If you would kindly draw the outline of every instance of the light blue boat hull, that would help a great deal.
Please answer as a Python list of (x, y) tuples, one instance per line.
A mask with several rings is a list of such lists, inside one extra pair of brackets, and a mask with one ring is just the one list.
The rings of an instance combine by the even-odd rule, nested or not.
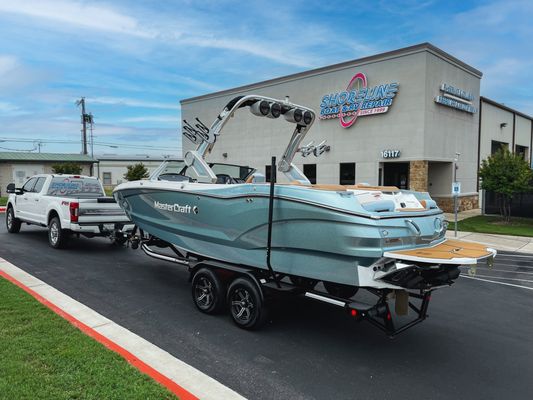
[[(350, 193), (307, 189), (286, 185), (276, 185), (273, 219), (271, 265), (277, 272), (320, 280), (359, 286), (358, 266), (368, 267), (383, 256), (382, 252), (425, 245), (443, 240), (444, 232), (437, 229), (436, 219), (442, 220), (442, 214), (439, 209), (413, 213), (370, 213), (362, 208)], [(266, 251), (268, 220), (268, 184), (247, 184), (243, 185), (221, 185), (215, 189), (198, 191), (168, 190), (146, 187), (128, 188), (128, 185), (116, 189), (115, 196), (133, 222), (141, 229), (188, 252), (209, 258), (257, 268), (266, 269)], [(172, 205), (189, 206), (189, 212), (180, 212), (154, 207), (155, 202)], [(414, 234), (408, 219), (415, 222), (421, 234)]]

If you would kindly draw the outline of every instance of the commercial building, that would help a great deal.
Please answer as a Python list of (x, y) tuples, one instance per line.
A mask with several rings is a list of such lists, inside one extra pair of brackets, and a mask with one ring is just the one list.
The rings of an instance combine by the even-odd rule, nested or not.
[[(462, 184), (458, 207), (463, 210), (479, 207), (478, 167), (481, 161), (503, 144), (531, 161), (533, 122), (530, 116), (480, 96), (482, 72), (429, 43), (424, 43), (402, 49), (192, 98), (181, 100), (182, 117), (191, 122), (196, 116), (208, 126), (225, 104), (235, 96), (255, 93), (282, 99), (289, 95), (291, 102), (314, 108), (318, 116), (303, 144), (313, 141), (316, 145), (326, 139), (329, 150), (318, 157), (297, 155), (294, 160), (312, 182), (349, 184), (360, 183), (391, 185), (429, 192), (445, 210), (451, 210), (453, 177)], [(271, 155), (281, 156), (293, 129), (281, 118), (266, 121), (251, 115), (241, 115), (228, 124), (209, 157), (208, 161), (250, 165), (268, 174)], [(184, 136), (183, 141), (184, 152), (196, 146)]]
[(156, 157), (148, 155), (137, 155), (133, 156), (123, 155), (103, 155), (95, 157), (99, 160), (94, 166), (95, 175), (99, 177), (105, 187), (111, 188), (127, 180), (124, 177), (127, 171), (127, 167), (135, 164), (142, 163), (147, 169), (149, 174), (155, 169), (164, 161), (165, 157)]
[(48, 173), (52, 173), (52, 167), (57, 164), (68, 162), (75, 163), (82, 167), (81, 175), (92, 175), (93, 171), (93, 164), (98, 161), (87, 155), (75, 154), (53, 153), (36, 153), (14, 152), (0, 152), (0, 194), (5, 194), (6, 186), (10, 183), (15, 183), (17, 187), (21, 187), (27, 178), (37, 174)]

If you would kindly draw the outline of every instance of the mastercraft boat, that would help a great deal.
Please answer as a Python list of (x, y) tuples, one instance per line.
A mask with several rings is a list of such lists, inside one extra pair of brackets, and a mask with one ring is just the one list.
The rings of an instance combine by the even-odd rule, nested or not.
[[(290, 102), (257, 95), (246, 95), (231, 99), (209, 128), (199, 120), (183, 123), (183, 134), (198, 145), (197, 149), (186, 153), (183, 161), (167, 160), (146, 180), (123, 183), (115, 188), (114, 197), (137, 227), (129, 241), (133, 249), (140, 246), (149, 256), (187, 266), (191, 275), (193, 299), (200, 312), (213, 313), (228, 305), (235, 324), (246, 329), (255, 328), (266, 320), (266, 293), (282, 292), (300, 295), (346, 309), (352, 317), (369, 322), (393, 336), (426, 319), (431, 292), (439, 287), (451, 285), (460, 275), (459, 266), (474, 266), (481, 260), (491, 261), (497, 252), (482, 245), (445, 239), (446, 222), (440, 209), (427, 193), (403, 190), (393, 187), (375, 187), (363, 184), (349, 186), (312, 184), (293, 162), (296, 152), (320, 154), (325, 150), (325, 142), (311, 149), (312, 145), (300, 146), (315, 119), (313, 110)], [(208, 163), (205, 158), (226, 125), (242, 109), (248, 109), (257, 117), (282, 118), (295, 126), (289, 143), (279, 162), (272, 156), (270, 183), (253, 167)], [(394, 298), (396, 315), (406, 315), (411, 308), (417, 317), (399, 327), (393, 322), (388, 303)], [(363, 303), (352, 298), (359, 288), (378, 296), (375, 304)], [(277, 183), (276, 170), (286, 175), (286, 183)], [(167, 247), (171, 252), (160, 251), (154, 247)]]
[[(427, 193), (401, 190), (395, 187), (374, 187), (366, 185), (311, 185), (308, 179), (293, 163), (293, 158), (316, 116), (312, 109), (283, 100), (254, 95), (236, 97), (227, 104), (209, 129), (198, 120), (194, 125), (184, 122), (185, 134), (199, 143), (197, 150), (186, 153), (183, 163), (167, 161), (146, 180), (123, 183), (114, 190), (118, 202), (141, 230), (171, 245), (183, 255), (215, 260), (267, 270), (267, 250), (270, 251), (270, 265), (275, 272), (295, 277), (354, 287), (423, 289), (448, 284), (459, 276), (459, 265), (471, 265), (495, 255), (495, 251), (484, 246), (445, 239), (446, 224), (442, 212)], [(273, 186), (272, 220), (269, 224), (270, 187), (253, 168), (220, 164), (209, 164), (204, 158), (231, 117), (245, 107), (259, 117), (282, 118), (295, 126), (290, 142), (277, 167), (288, 179), (288, 183)]]

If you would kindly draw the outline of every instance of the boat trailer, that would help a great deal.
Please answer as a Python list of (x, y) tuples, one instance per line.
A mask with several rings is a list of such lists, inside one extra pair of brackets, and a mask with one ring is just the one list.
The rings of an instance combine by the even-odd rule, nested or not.
[[(366, 321), (382, 331), (391, 338), (425, 320), (428, 316), (427, 312), (432, 292), (436, 287), (414, 290), (379, 289), (367, 287), (347, 287), (352, 289), (351, 294), (344, 291), (333, 294), (329, 293), (325, 282), (326, 291), (314, 290), (318, 281), (307, 278), (276, 273), (270, 262), (271, 252), (275, 173), (276, 159), (272, 157), (272, 176), (270, 187), (266, 260), (266, 269), (255, 268), (206, 258), (185, 252), (166, 242), (135, 227), (128, 239), (128, 245), (135, 249), (141, 247), (145, 254), (151, 257), (187, 267), (190, 273), (193, 300), (198, 309), (207, 314), (215, 314), (228, 304), (234, 321), (240, 327), (246, 329), (257, 329), (266, 321), (268, 298), (276, 294), (300, 296), (341, 308), (352, 318), (357, 321)], [(359, 288), (365, 290), (376, 297), (376, 302), (372, 304), (356, 301), (351, 298)], [(395, 323), (389, 303), (393, 298), (395, 302), (395, 315), (407, 315), (409, 309), (415, 313), (415, 317), (401, 324)], [(154, 249), (154, 247), (171, 249), (165, 253)]]

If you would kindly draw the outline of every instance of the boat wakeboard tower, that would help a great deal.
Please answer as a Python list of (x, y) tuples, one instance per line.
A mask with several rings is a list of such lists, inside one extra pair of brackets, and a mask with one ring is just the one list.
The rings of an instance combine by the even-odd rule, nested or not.
[(226, 124), (238, 109), (248, 107), (251, 113), (260, 117), (277, 118), (282, 117), (287, 121), (296, 125), (288, 145), (278, 165), (278, 170), (284, 173), (290, 181), (295, 181), (304, 184), (310, 184), (308, 178), (294, 165), (293, 160), (296, 153), (300, 148), (300, 144), (315, 120), (315, 114), (313, 110), (303, 106), (292, 104), (288, 97), (283, 101), (263, 96), (253, 95), (236, 97), (227, 104), (209, 129), (197, 118), (194, 126), (184, 120), (184, 135), (195, 143), (200, 142), (196, 150), (187, 152), (185, 156), (185, 163), (197, 173), (197, 182), (210, 183), (216, 182), (217, 178), (205, 160), (206, 155), (211, 152), (218, 137)]
[[(196, 150), (186, 152), (184, 161), (167, 160), (145, 180), (122, 183), (113, 190), (116, 200), (137, 227), (129, 241), (133, 248), (141, 247), (148, 256), (189, 267), (193, 301), (199, 310), (209, 315), (227, 307), (236, 325), (251, 330), (265, 323), (270, 295), (282, 293), (302, 296), (342, 308), (354, 319), (369, 322), (392, 337), (425, 320), (432, 291), (453, 284), (460, 274), (460, 266), (474, 267), (483, 260), (492, 261), (496, 251), (479, 244), (445, 239), (446, 223), (442, 212), (428, 193), (404, 190), (389, 186), (312, 184), (292, 162), (296, 153), (318, 156), (328, 150), (324, 142), (300, 146), (315, 119), (313, 110), (290, 102), (257, 95), (237, 96), (227, 104), (209, 127), (196, 118), (192, 124), (184, 120), (182, 134), (198, 145)], [(279, 162), (272, 156), (270, 182), (266, 183), (255, 169), (245, 166), (209, 162), (205, 159), (226, 125), (242, 109), (247, 109), (266, 123), (272, 118), (282, 118), (295, 126), (289, 143)], [(364, 302), (353, 298), (359, 290), (371, 293), (376, 302)], [(276, 170), (284, 173), (290, 183), (276, 183)]]

